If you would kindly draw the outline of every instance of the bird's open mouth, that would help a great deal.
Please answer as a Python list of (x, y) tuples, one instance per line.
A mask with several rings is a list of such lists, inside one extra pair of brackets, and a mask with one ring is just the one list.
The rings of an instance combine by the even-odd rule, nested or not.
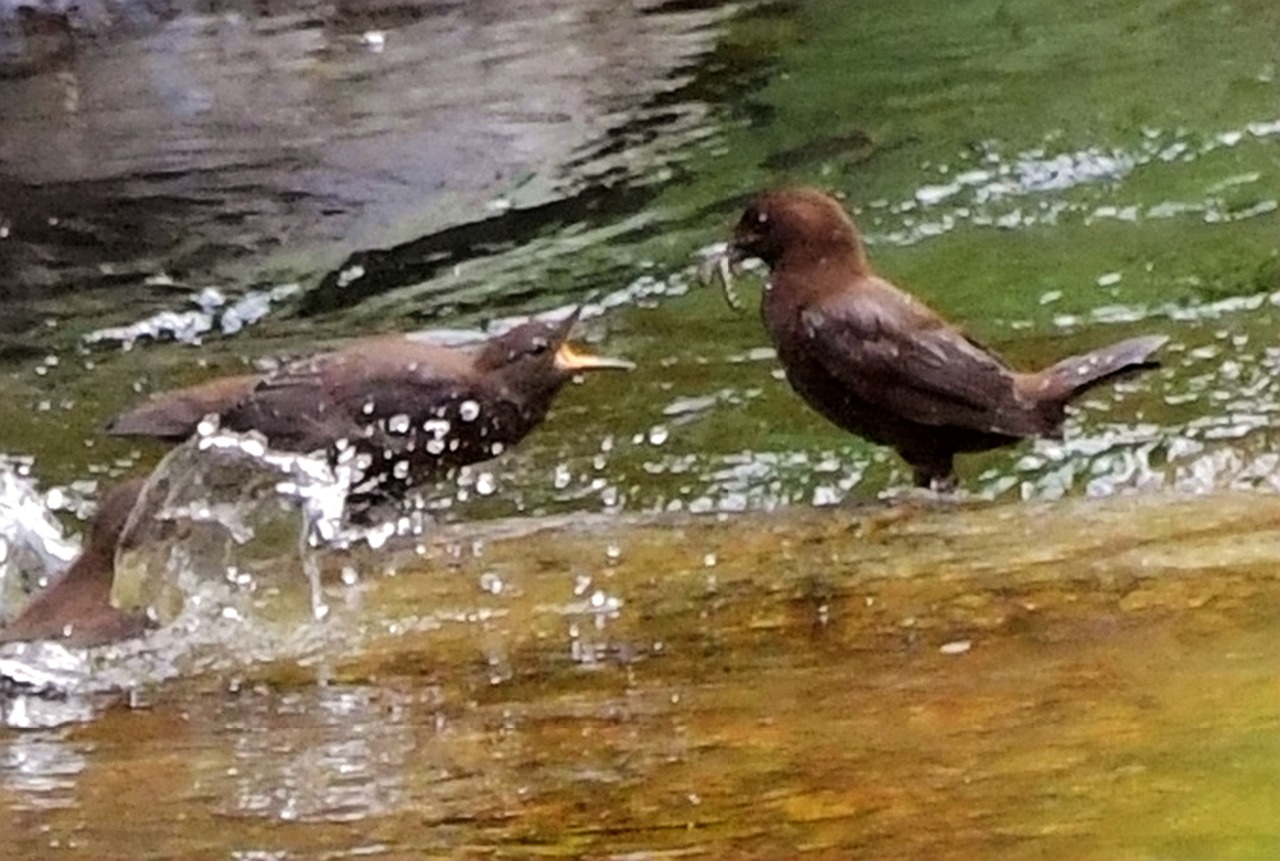
[(585, 371), (600, 370), (634, 370), (635, 365), (630, 361), (580, 352), (571, 347), (568, 343), (564, 341), (557, 349), (555, 355), (555, 366), (562, 371), (577, 373)]

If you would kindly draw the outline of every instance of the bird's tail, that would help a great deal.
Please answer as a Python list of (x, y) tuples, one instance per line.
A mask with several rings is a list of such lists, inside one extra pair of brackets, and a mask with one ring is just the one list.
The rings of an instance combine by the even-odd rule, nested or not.
[(1169, 340), (1165, 335), (1152, 335), (1128, 339), (1081, 355), (1069, 357), (1037, 374), (1041, 401), (1047, 404), (1062, 406), (1095, 386), (1138, 372), (1159, 367), (1159, 362), (1151, 356)]
[(195, 434), (202, 419), (209, 414), (222, 414), (245, 399), (262, 382), (262, 375), (250, 374), (220, 378), (184, 389), (162, 393), (142, 404), (113, 418), (106, 428), (108, 434), (119, 436), (146, 436), (173, 442), (180, 442)]

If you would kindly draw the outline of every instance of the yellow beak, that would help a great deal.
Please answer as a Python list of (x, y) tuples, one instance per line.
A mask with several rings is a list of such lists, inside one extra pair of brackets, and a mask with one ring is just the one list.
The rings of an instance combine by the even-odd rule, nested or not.
[(555, 354), (554, 364), (557, 369), (564, 372), (574, 373), (595, 370), (634, 370), (634, 363), (624, 360), (577, 352), (566, 342), (560, 345)]

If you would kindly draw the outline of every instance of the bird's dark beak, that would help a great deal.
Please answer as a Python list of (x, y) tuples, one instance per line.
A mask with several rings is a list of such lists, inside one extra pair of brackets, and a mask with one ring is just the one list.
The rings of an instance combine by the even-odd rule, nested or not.
[(568, 373), (576, 373), (597, 370), (634, 370), (635, 364), (629, 361), (579, 352), (566, 342), (562, 342), (555, 353), (554, 364), (557, 370)]

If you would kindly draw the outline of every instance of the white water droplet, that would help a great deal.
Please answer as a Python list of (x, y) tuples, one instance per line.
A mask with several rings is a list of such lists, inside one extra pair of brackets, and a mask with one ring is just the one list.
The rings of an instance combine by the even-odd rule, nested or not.
[(459, 407), (459, 416), (463, 422), (471, 422), (478, 418), (480, 411), (480, 406), (475, 400), (466, 400), (461, 403)]
[(365, 534), (366, 541), (371, 549), (376, 550), (381, 549), (391, 537), (395, 536), (396, 530), (396, 525), (394, 521), (387, 521), (371, 529)]
[(341, 288), (345, 287), (364, 276), (365, 270), (363, 266), (357, 264), (350, 267), (339, 272), (337, 282), (337, 286)]
[(387, 420), (387, 428), (392, 433), (403, 434), (408, 432), (410, 425), (410, 419), (408, 415), (404, 414), (398, 414), (391, 417)]
[(571, 474), (567, 466), (563, 464), (556, 465), (553, 477), (553, 485), (555, 489), (560, 490), (567, 488), (571, 480)]
[(664, 444), (669, 439), (669, 429), (664, 425), (655, 425), (648, 431), (648, 440), (650, 444), (657, 446)]
[(482, 472), (477, 475), (475, 483), (475, 487), (476, 493), (482, 496), (487, 496), (492, 494), (496, 488), (496, 481), (494, 475), (489, 472)]

